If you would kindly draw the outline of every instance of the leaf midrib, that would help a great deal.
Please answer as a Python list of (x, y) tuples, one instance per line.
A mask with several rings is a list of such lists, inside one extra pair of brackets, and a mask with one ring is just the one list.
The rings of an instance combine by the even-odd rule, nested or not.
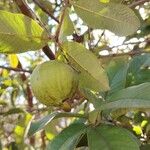
[(98, 82), (103, 85), (102, 88), (104, 86), (105, 87), (102, 81), (101, 83), (100, 80), (96, 79), (90, 72), (87, 72), (89, 71), (78, 63), (75, 59), (73, 59), (75, 58), (70, 55), (69, 54), (67, 51), (66, 53), (70, 58), (71, 56), (71, 60), (72, 58), (75, 63), (76, 63), (87, 73)]
[(21, 34), (10, 33), (0, 32), (0, 35), (13, 36), (22, 37), (23, 35), (24, 38), (33, 39), (34, 38), (35, 39), (39, 39), (45, 41), (49, 39), (47, 35), (47, 38), (43, 38), (42, 36), (33, 36)]

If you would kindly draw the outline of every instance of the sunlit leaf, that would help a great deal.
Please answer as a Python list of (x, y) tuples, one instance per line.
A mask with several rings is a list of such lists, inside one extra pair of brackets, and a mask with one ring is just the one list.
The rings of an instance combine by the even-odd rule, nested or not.
[(98, 0), (102, 3), (109, 3), (111, 1), (109, 0)]
[(30, 50), (37, 50), (43, 47), (48, 41), (48, 36), (46, 32), (41, 26), (37, 24), (37, 22), (26, 16), (22, 14), (16, 14), (4, 11), (0, 11), (0, 53), (19, 53), (24, 52)]
[(134, 33), (135, 32), (136, 32), (140, 25), (138, 18), (131, 9), (124, 5), (116, 3), (100, 3), (99, 0), (79, 0), (72, 3), (74, 7), (76, 12), (82, 20), (90, 26), (90, 27), (100, 29), (107, 29), (117, 34), (117, 35), (126, 36)]
[(137, 135), (141, 135), (143, 133), (142, 130), (141, 126), (137, 125), (135, 125), (133, 126), (133, 130)]
[(109, 90), (109, 88), (108, 79), (106, 74), (103, 68), (102, 67), (100, 62), (93, 53), (88, 50), (82, 45), (78, 43), (74, 42), (67, 42), (63, 44), (62, 47), (66, 55), (66, 56), (69, 60), (73, 66), (74, 67), (79, 71), (81, 72), (80, 75), (80, 84), (83, 88), (84, 87), (95, 90), (96, 91), (105, 91)]
[(17, 67), (19, 62), (18, 58), (16, 54), (12, 54), (8, 55), (8, 56), (10, 64), (11, 67), (16, 68)]

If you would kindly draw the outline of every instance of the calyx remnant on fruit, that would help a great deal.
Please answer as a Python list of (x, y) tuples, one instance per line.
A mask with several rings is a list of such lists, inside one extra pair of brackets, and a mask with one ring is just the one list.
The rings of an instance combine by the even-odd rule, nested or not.
[(63, 102), (64, 101), (72, 97), (75, 93), (77, 89), (78, 85), (78, 77), (76, 72), (68, 65), (64, 63), (54, 60), (52, 61), (48, 61), (44, 63), (37, 66), (34, 70), (31, 76), (31, 86), (34, 94), (37, 99), (42, 103), (48, 106), (58, 106), (62, 104)]

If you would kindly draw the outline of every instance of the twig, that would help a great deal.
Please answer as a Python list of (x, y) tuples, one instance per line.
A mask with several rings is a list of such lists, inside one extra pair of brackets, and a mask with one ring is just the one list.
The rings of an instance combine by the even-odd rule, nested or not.
[(100, 36), (99, 39), (95, 45), (94, 48), (97, 47), (102, 38), (105, 33), (105, 29)]
[(48, 45), (47, 45), (41, 49), (43, 50), (43, 51), (50, 60), (55, 60), (55, 55), (54, 54)]
[(102, 56), (102, 55), (98, 57), (101, 58), (106, 58), (115, 57), (126, 56), (127, 55), (132, 56), (141, 54), (148, 53), (150, 54), (150, 51), (142, 51), (138, 50), (136, 51), (131, 51), (127, 53), (121, 53), (117, 54), (119, 53), (113, 54), (111, 54)]
[[(23, 14), (26, 15), (31, 18), (35, 20), (38, 20), (40, 25), (45, 28), (42, 22), (38, 19), (34, 13), (30, 8), (25, 2), (24, 0), (14, 0), (17, 5)], [(55, 59), (55, 56), (52, 51), (47, 44), (43, 49), (42, 49), (45, 54), (46, 54), (48, 58), (52, 60)], [(51, 36), (50, 37), (51, 39)]]
[(59, 23), (59, 20), (52, 15), (42, 4), (43, 3), (41, 3), (37, 0), (33, 0), (35, 4), (36, 4), (47, 14), (54, 20), (58, 23)]
[(110, 47), (112, 49), (118, 47), (127, 45), (131, 45), (140, 44), (146, 42), (150, 42), (150, 39), (148, 38), (143, 41), (140, 41), (127, 43), (123, 43), (123, 44)]
[(12, 71), (10, 70), (17, 72), (23, 72), (32, 73), (32, 71), (19, 68), (15, 68), (3, 66), (0, 65), (0, 68), (9, 70)]
[(136, 6), (144, 4), (146, 2), (150, 2), (149, 0), (138, 0), (140, 1), (136, 1), (129, 5), (130, 8), (135, 8)]

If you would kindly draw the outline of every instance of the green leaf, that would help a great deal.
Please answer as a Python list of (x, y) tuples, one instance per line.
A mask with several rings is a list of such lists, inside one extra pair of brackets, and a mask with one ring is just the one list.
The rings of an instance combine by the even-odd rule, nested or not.
[(143, 55), (134, 57), (133, 58), (130, 62), (128, 72), (127, 80), (127, 84), (128, 86), (140, 84), (146, 82), (150, 82), (150, 76), (149, 78), (150, 70), (148, 68), (150, 65), (150, 55), (148, 54)]
[(131, 134), (128, 130), (122, 128), (111, 126), (113, 125), (100, 125), (99, 127), (93, 128), (88, 128), (87, 134), (88, 140), (88, 145), (90, 150), (139, 150), (139, 146), (138, 141), (135, 136)]
[(121, 36), (126, 36), (134, 33), (135, 32), (136, 32), (140, 25), (138, 18), (131, 9), (124, 5), (115, 3), (100, 3), (99, 0), (79, 0), (73, 3), (72, 3), (74, 7), (76, 12), (81, 19), (91, 27), (94, 28), (103, 29), (107, 29)]
[(37, 50), (43, 47), (47, 43), (49, 39), (47, 34), (45, 30), (35, 21), (28, 17), (22, 14), (16, 14), (4, 11), (0, 11), (0, 53), (19, 53), (24, 52), (30, 50)]
[(100, 62), (94, 54), (88, 50), (82, 45), (78, 43), (74, 42), (67, 42), (62, 45), (62, 48), (73, 67), (77, 70), (81, 72), (80, 75), (80, 83), (81, 87), (83, 87), (91, 89), (97, 91), (105, 91), (109, 90), (109, 85), (107, 75), (102, 67)]
[(65, 10), (65, 13), (63, 21), (61, 27), (59, 37), (60, 41), (66, 41), (67, 40), (66, 37), (67, 36), (71, 35), (73, 33), (74, 29), (73, 23), (72, 22), (69, 16), (69, 10), (67, 10), (69, 9)]
[(108, 94), (110, 95), (112, 93), (125, 88), (126, 84), (126, 80), (128, 68), (129, 66), (127, 62), (128, 61), (127, 59), (129, 58), (123, 57), (115, 59), (114, 59), (111, 61), (110, 62), (106, 70), (107, 70), (108, 75), (109, 79), (109, 82), (111, 89)]
[(132, 86), (125, 89), (121, 90), (117, 92), (116, 92), (109, 97), (108, 97), (106, 102), (103, 104), (102, 104), (100, 109), (102, 110), (107, 109), (111, 109), (128, 108), (132, 109), (137, 108), (150, 108), (150, 82), (148, 82), (136, 86)]
[(87, 117), (81, 114), (68, 113), (64, 113), (54, 112), (55, 113), (51, 113), (39, 120), (35, 122), (32, 122), (30, 126), (30, 128), (28, 132), (28, 136), (30, 136), (41, 130), (53, 120), (56, 119), (63, 117), (76, 117), (83, 118), (87, 118)]
[(48, 115), (38, 121), (34, 122), (31, 123), (30, 128), (28, 132), (28, 136), (30, 136), (34, 134), (42, 129), (50, 122), (59, 114), (56, 112), (53, 113)]
[(102, 3), (109, 3), (111, 1), (109, 0), (98, 0)]
[(141, 67), (149, 67), (150, 65), (150, 54), (144, 54), (146, 55), (142, 55), (133, 57), (133, 58), (130, 62), (128, 72), (129, 73), (134, 75), (138, 73), (139, 72)]
[(81, 137), (81, 135), (83, 135), (86, 131), (86, 126), (84, 124), (80, 123), (75, 123), (66, 128), (57, 136), (56, 137), (52, 142), (48, 145), (47, 150), (73, 150), (77, 145)]
[(94, 93), (88, 89), (80, 89), (80, 90), (83, 94), (84, 96), (88, 101), (89, 102), (93, 104), (95, 108), (99, 108), (101, 104), (103, 101), (104, 100), (100, 98), (98, 94)]

